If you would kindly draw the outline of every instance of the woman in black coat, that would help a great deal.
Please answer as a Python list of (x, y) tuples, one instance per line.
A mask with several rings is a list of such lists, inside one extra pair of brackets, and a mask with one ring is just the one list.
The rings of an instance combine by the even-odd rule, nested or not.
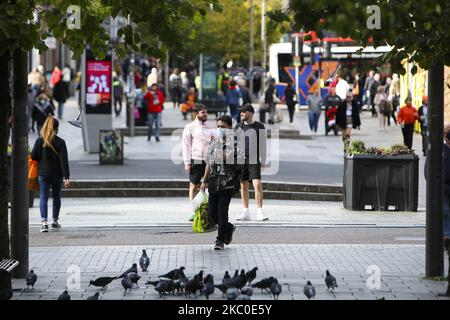
[(347, 92), (346, 96), (346, 100), (341, 103), (338, 107), (336, 115), (336, 124), (342, 131), (342, 137), (344, 144), (344, 151), (346, 151), (348, 146), (350, 142), (350, 138), (351, 132), (353, 128), (359, 128), (361, 124), (357, 102), (353, 100), (353, 95), (351, 92)]

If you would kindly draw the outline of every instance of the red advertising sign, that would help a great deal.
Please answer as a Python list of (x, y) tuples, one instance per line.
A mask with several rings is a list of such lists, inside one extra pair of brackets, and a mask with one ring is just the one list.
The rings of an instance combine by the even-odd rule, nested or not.
[(111, 65), (111, 61), (106, 60), (102, 61), (88, 60), (86, 63), (86, 101), (87, 113), (111, 113), (112, 93), (112, 87), (111, 74), (112, 70)]

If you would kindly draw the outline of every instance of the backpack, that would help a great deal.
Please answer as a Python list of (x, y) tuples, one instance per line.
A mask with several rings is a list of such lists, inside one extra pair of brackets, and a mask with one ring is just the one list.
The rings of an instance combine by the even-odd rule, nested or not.
[(389, 116), (392, 112), (392, 107), (389, 101), (385, 99), (383, 99), (380, 103), (379, 109), (380, 107), (380, 113), (384, 114), (385, 116)]

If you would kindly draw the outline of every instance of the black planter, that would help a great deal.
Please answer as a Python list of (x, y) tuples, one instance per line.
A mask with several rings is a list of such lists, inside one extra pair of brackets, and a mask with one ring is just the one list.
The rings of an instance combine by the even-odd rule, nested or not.
[(418, 201), (418, 163), (419, 159), (417, 155), (404, 155), (392, 156), (370, 155), (345, 156), (344, 167), (344, 179), (343, 183), (344, 199), (344, 208), (350, 210), (401, 211), (417, 211)]

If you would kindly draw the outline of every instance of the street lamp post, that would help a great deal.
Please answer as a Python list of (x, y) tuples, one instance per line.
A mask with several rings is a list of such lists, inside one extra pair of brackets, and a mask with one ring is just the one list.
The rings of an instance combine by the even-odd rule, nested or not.
[[(266, 31), (265, 24), (266, 4), (266, 0), (262, 0), (261, 19), (261, 38), (262, 58), (262, 66), (265, 71), (267, 71), (266, 56), (267, 55), (266, 50)], [(265, 90), (265, 80), (264, 73), (261, 78), (261, 94), (264, 94)]]
[[(249, 50), (249, 70), (253, 70), (252, 69), (254, 65), (254, 4), (253, 0), (250, 0), (250, 21)], [(252, 78), (248, 81), (250, 81), (249, 88), (251, 97), (253, 94), (253, 87), (254, 89), (253, 82), (253, 78)]]

